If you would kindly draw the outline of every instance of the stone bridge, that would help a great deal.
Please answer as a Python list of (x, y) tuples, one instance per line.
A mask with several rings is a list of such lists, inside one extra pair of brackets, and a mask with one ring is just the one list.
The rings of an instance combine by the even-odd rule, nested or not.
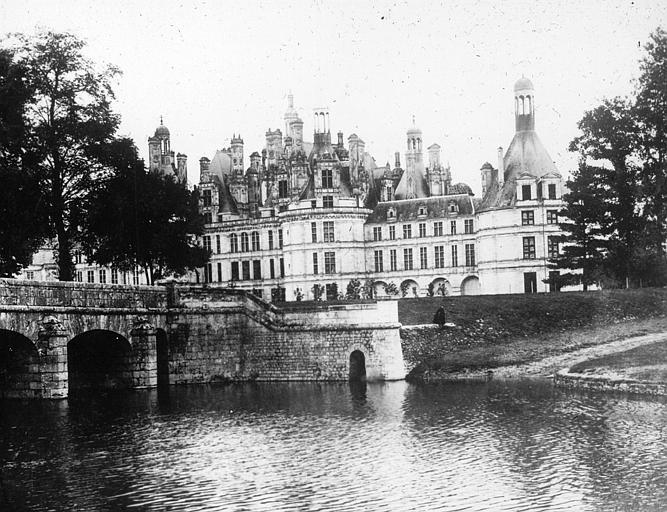
[(248, 293), (237, 290), (173, 284), (152, 287), (7, 280), (0, 280), (0, 397), (65, 398), (72, 391), (89, 388), (132, 388), (153, 387), (161, 383), (177, 384), (240, 380), (346, 380), (350, 378), (366, 378), (370, 380), (397, 380), (405, 377), (400, 341), (396, 302), (387, 301), (332, 305), (299, 303), (282, 310)]

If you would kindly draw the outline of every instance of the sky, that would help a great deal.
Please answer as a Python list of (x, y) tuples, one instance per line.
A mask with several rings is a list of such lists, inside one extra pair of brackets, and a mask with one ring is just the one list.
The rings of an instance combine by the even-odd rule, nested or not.
[(148, 139), (163, 117), (171, 133), (171, 149), (188, 155), (189, 181), (198, 183), (199, 159), (227, 146), (233, 134), (242, 134), (246, 157), (263, 148), (266, 129), (282, 128), (289, 91), (304, 122), (304, 137), (312, 141), (312, 109), (329, 107), (332, 132), (357, 133), (380, 166), (393, 161), (398, 150), (404, 163), (406, 131), (414, 120), (423, 133), (424, 148), (436, 142), (442, 146), (442, 158), (450, 163), (453, 182), (467, 182), (478, 195), (481, 189), (479, 169), (486, 160), (497, 166), (497, 147), (507, 148), (514, 134), (513, 85), (522, 75), (531, 79), (536, 89), (536, 130), (562, 174), (566, 175), (576, 164), (576, 156), (567, 151), (568, 142), (577, 135), (577, 121), (604, 98), (631, 94), (643, 45), (657, 26), (667, 27), (667, 4), (664, 0), (606, 1), (407, 1), (375, 2), (306, 0), (258, 1), (60, 1), (2, 0), (0, 4), (0, 34), (15, 32), (34, 33), (38, 28), (70, 32), (88, 41), (87, 54), (94, 62), (115, 64), (124, 72), (115, 85), (117, 111), (123, 116), (119, 133), (132, 137), (146, 159)]

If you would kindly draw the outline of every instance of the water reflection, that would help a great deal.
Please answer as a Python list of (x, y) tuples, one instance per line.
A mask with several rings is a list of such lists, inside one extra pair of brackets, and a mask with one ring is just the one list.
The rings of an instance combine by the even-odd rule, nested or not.
[(548, 381), (529, 380), (511, 383), (410, 385), (406, 383), (278, 383), (169, 387), (151, 391), (80, 395), (67, 401), (0, 401), (0, 454), (3, 460), (0, 509), (35, 509), (117, 510), (131, 507), (141, 510), (348, 510), (596, 510), (617, 509), (661, 510), (667, 506), (667, 414), (664, 400), (556, 391)]

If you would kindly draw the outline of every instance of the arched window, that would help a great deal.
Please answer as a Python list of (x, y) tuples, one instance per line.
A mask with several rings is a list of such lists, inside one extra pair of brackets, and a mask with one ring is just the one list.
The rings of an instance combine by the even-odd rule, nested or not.
[(244, 252), (248, 252), (249, 250), (249, 238), (247, 233), (243, 232), (242, 234), (241, 232), (241, 251)]
[(238, 237), (235, 233), (231, 233), (229, 239), (230, 237), (230, 250), (233, 254), (234, 253), (238, 252)]
[(519, 113), (520, 115), (524, 115), (525, 113), (524, 96), (520, 96), (519, 111), (520, 109)]
[(515, 97), (515, 114), (518, 115), (519, 113), (519, 101), (518, 97)]
[(528, 114), (532, 113), (532, 107), (531, 100), (531, 96), (526, 96), (526, 114)]
[(260, 240), (259, 233), (255, 231), (256, 232), (252, 232), (251, 236), (252, 248), (253, 251), (257, 251), (260, 250)]

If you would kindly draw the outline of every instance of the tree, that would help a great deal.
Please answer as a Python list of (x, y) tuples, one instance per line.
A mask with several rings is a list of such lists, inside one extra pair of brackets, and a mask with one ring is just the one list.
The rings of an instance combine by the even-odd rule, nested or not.
[(646, 54), (640, 62), (640, 75), (637, 83), (638, 87), (634, 109), (635, 118), (639, 128), (638, 152), (642, 162), (640, 171), (646, 224), (646, 232), (649, 236), (651, 246), (660, 259), (665, 253), (665, 243), (667, 239), (667, 33), (659, 27), (650, 37), (648, 42), (645, 46)]
[(56, 244), (56, 255), (60, 280), (73, 280), (72, 250), (78, 236), (83, 214), (80, 207), (87, 197), (105, 177), (109, 171), (99, 159), (100, 149), (111, 142), (120, 120), (111, 110), (111, 102), (114, 97), (110, 84), (119, 71), (110, 65), (99, 71), (82, 55), (86, 43), (70, 34), (64, 33), (42, 32), (33, 37), (19, 35), (15, 50), (18, 65), (24, 67), (33, 94), (25, 112), (31, 128), (24, 144), (39, 151), (35, 170), (38, 174), (46, 202), (44, 206)]
[(361, 296), (362, 283), (357, 279), (351, 279), (347, 285), (345, 298), (349, 300), (359, 299)]
[(559, 282), (553, 284), (562, 285), (582, 284), (585, 291), (592, 284), (596, 283), (604, 258), (606, 241), (599, 223), (603, 206), (603, 200), (601, 196), (602, 181), (598, 173), (599, 168), (589, 166), (582, 160), (577, 171), (573, 172), (573, 177), (567, 183), (568, 193), (563, 196), (565, 207), (558, 213), (566, 219), (558, 225), (564, 234), (558, 237), (558, 241), (562, 249), (558, 258), (551, 260), (550, 264), (551, 268), (565, 269), (570, 271), (559, 276)]
[(99, 160), (115, 167), (115, 175), (106, 181), (103, 186), (90, 194), (85, 204), (85, 218), (82, 222), (83, 226), (82, 247), (89, 260), (104, 266), (113, 266), (122, 270), (129, 270), (139, 266), (145, 269), (147, 281), (152, 284), (158, 279), (170, 275), (182, 275), (189, 270), (204, 266), (209, 259), (210, 251), (199, 246), (196, 239), (203, 233), (203, 219), (198, 210), (198, 194), (189, 190), (171, 176), (164, 176), (155, 172), (147, 172), (132, 141), (128, 139), (119, 139), (105, 146), (106, 155), (98, 154)]
[(28, 129), (25, 113), (27, 104), (32, 99), (32, 92), (27, 82), (25, 68), (14, 62), (12, 51), (0, 49), (0, 218), (5, 219), (0, 224), (0, 277), (12, 277), (31, 261), (32, 256), (47, 235), (45, 219), (45, 206), (35, 169), (36, 153), (23, 145), (27, 137)]
[(385, 289), (385, 293), (390, 296), (394, 296), (399, 294), (399, 290), (395, 283), (394, 282), (390, 282), (386, 284)]

